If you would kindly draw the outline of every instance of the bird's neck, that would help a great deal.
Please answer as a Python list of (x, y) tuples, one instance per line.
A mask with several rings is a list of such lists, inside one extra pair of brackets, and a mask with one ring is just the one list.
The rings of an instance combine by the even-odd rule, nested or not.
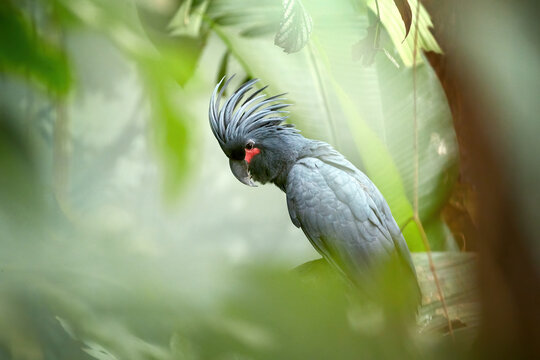
[(304, 138), (303, 136), (299, 135), (300, 139), (297, 141), (294, 154), (289, 161), (287, 161), (283, 169), (279, 174), (272, 182), (285, 192), (289, 172), (296, 162), (303, 158), (310, 157), (319, 159), (325, 162), (330, 162), (341, 165), (346, 168), (352, 165), (344, 159), (343, 155), (334, 149), (326, 142)]
[(287, 181), (288, 175), (291, 169), (296, 163), (299, 159), (305, 156), (306, 149), (310, 147), (312, 140), (306, 138), (299, 134), (295, 134), (294, 138), (291, 138), (288, 149), (289, 149), (288, 153), (279, 166), (280, 168), (276, 177), (272, 181), (275, 185), (283, 191), (286, 191)]
[(279, 174), (272, 182), (279, 188), (283, 191), (286, 192), (287, 178), (289, 172), (292, 167), (292, 165), (288, 166), (282, 171)]

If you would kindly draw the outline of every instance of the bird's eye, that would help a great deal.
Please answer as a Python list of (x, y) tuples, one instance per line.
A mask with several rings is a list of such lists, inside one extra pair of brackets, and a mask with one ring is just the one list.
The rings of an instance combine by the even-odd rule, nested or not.
[(245, 148), (248, 150), (252, 150), (254, 146), (254, 142), (253, 141), (249, 141), (246, 145)]

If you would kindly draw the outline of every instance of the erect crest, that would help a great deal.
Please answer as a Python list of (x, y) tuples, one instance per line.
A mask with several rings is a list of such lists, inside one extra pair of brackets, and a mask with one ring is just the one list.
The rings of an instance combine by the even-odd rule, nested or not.
[[(225, 102), (220, 109), (220, 101), (226, 88), (234, 76), (226, 80), (221, 88), (221, 84), (225, 81), (225, 77), (216, 85), (210, 101), (209, 110), (209, 118), (211, 127), (215, 136), (222, 147), (229, 141), (233, 141), (239, 137), (249, 134), (256, 135), (257, 132), (275, 129), (296, 131), (292, 125), (282, 123), (286, 120), (288, 111), (281, 110), (290, 105), (285, 103), (280, 103), (285, 99), (280, 97), (284, 95), (284, 93), (266, 98), (262, 91), (268, 87), (266, 86), (252, 92), (253, 86), (259, 79), (256, 79), (248, 81), (239, 87)], [(245, 96), (251, 92), (251, 94), (242, 102)]]

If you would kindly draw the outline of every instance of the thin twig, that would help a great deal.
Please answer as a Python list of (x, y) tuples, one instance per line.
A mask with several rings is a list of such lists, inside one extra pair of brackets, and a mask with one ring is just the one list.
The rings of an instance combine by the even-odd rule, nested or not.
[(253, 72), (247, 63), (240, 55), (236, 49), (233, 45), (231, 41), (223, 31), (219, 25), (215, 23), (215, 21), (208, 16), (204, 14), (202, 16), (202, 20), (208, 24), (208, 25), (222, 41), (230, 52), (239, 63), (248, 75), (253, 76)]
[(374, 49), (379, 50), (380, 50), (380, 26), (381, 22), (379, 5), (378, 0), (375, 0), (377, 15), (377, 22), (375, 30), (374, 43), (373, 45)]
[(427, 253), (430, 270), (432, 272), (439, 296), (448, 324), (449, 332), (454, 342), (455, 341), (451, 319), (450, 319), (444, 295), (440, 284), (432, 257), (430, 246), (424, 229), (419, 217), (419, 198), (418, 194), (419, 182), (419, 167), (418, 134), (417, 101), (417, 63), (418, 41), (418, 29), (421, 0), (417, 0), (416, 14), (414, 34), (413, 61), (413, 106), (414, 128), (414, 160), (415, 164), (414, 171), (414, 220), (419, 230)]
[(445, 316), (447, 320), (449, 332), (451, 337), (453, 341), (455, 341), (452, 323), (448, 313), (448, 309), (444, 295), (440, 283), (433, 260), (430, 247), (425, 231), (421, 222), (419, 218), (415, 214), (414, 221), (418, 228), (420, 232), (422, 240), (426, 249), (430, 270), (433, 275), (435, 284), (439, 295)]
[(309, 42), (307, 47), (311, 62), (313, 65), (317, 82), (319, 93), (321, 94), (324, 105), (324, 107), (328, 121), (332, 143), (335, 147), (339, 149), (338, 139), (335, 128), (335, 123), (334, 119), (330, 110), (330, 106), (323, 82), (322, 83), (321, 71), (319, 68), (318, 63), (313, 50), (312, 46)]
[(408, 218), (404, 223), (400, 229), (400, 232), (403, 236), (403, 232), (404, 230), (411, 221), (414, 221), (414, 216), (412, 216)]

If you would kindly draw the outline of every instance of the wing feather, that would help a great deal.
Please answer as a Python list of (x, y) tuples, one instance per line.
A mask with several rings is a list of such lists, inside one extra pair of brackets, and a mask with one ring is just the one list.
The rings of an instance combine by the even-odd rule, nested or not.
[(411, 269), (415, 273), (408, 249), (384, 199), (370, 180), (338, 153), (334, 151), (334, 156), (328, 156), (330, 164), (324, 158), (308, 157), (300, 159), (289, 172), (286, 191), (289, 213), (292, 221), (297, 227), (301, 227), (316, 250), (328, 261), (342, 272), (348, 275), (353, 281), (361, 279), (366, 270), (376, 262), (388, 260), (392, 256), (398, 254)]

